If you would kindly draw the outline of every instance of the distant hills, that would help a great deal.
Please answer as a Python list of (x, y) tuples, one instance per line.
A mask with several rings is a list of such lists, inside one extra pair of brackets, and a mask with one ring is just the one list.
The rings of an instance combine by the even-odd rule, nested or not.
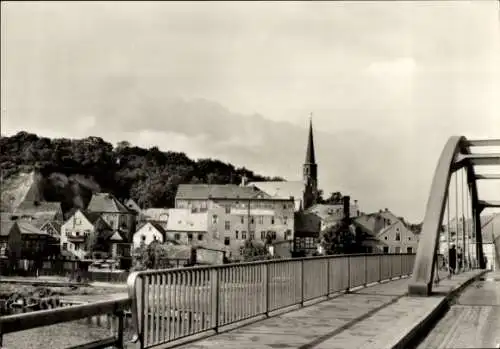
[(244, 175), (251, 181), (284, 180), (281, 178), (271, 178), (259, 175), (245, 168), (237, 168), (231, 164), (214, 159), (202, 159), (195, 161), (180, 152), (162, 151), (155, 147), (146, 149), (134, 146), (124, 141), (115, 146), (98, 137), (89, 137), (82, 139), (52, 139), (25, 132), (20, 132), (13, 136), (0, 138), (1, 211), (12, 210), (24, 200), (53, 201), (61, 201), (64, 212), (86, 206), (94, 192), (110, 192), (120, 199), (132, 198), (142, 207), (173, 207), (177, 187), (180, 183), (239, 184)]

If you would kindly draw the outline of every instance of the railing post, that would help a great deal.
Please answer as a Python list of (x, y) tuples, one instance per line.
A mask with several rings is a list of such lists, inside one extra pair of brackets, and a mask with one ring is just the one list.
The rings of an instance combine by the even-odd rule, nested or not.
[(403, 274), (403, 254), (400, 254), (400, 279), (402, 278)]
[(345, 291), (345, 293), (349, 293), (350, 287), (350, 257), (348, 254), (347, 259), (347, 287)]
[(368, 280), (368, 269), (367, 256), (365, 253), (364, 260), (364, 282), (363, 286), (366, 287)]
[(264, 271), (265, 300), (265, 313), (268, 318), (269, 316), (269, 309), (270, 301), (269, 303), (270, 297), (270, 278), (269, 263), (267, 262), (263, 264), (265, 270)]
[(304, 281), (304, 259), (301, 259), (301, 305), (303, 308), (304, 304), (304, 292), (305, 288)]
[(330, 293), (330, 260), (327, 256), (326, 260), (327, 264), (327, 269), (326, 267), (327, 273), (327, 277), (326, 275), (327, 281), (327, 288), (326, 293), (327, 299)]
[(118, 321), (117, 335), (117, 339), (115, 345), (118, 349), (124, 349), (124, 312), (125, 311), (121, 310), (115, 313), (116, 316)]
[(379, 273), (379, 278), (378, 282), (381, 283), (382, 279), (382, 256), (380, 255), (378, 255)]
[(218, 333), (219, 328), (219, 303), (220, 283), (219, 276), (220, 278), (219, 268), (215, 268), (211, 270), (211, 298), (212, 308), (211, 306), (212, 312), (212, 326), (216, 333)]

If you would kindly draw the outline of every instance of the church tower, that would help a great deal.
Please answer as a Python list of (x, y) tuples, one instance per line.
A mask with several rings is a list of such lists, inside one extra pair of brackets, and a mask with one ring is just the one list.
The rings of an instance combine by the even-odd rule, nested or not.
[(303, 210), (307, 209), (316, 203), (317, 196), (318, 192), (317, 169), (317, 165), (315, 159), (315, 154), (313, 134), (312, 121), (312, 113), (311, 115), (309, 125), (309, 133), (308, 137), (306, 155), (305, 162), (303, 166), (304, 195), (303, 204)]

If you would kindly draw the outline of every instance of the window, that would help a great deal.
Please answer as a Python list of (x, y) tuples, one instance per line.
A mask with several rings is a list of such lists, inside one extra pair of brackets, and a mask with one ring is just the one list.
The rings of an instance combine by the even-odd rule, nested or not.
[(408, 247), (407, 249), (407, 253), (413, 253), (413, 248), (412, 247)]
[(397, 254), (401, 253), (401, 248), (400, 247), (396, 247), (395, 249), (395, 253)]
[(66, 250), (64, 251), (68, 250), (68, 243), (63, 243), (63, 250)]
[(287, 209), (287, 204), (283, 204), (283, 209)]
[(266, 232), (265, 231), (261, 231), (261, 235), (260, 235), (262, 240), (265, 240), (266, 236)]
[(174, 239), (176, 240), (180, 240), (180, 235), (181, 234), (177, 233), (174, 235)]
[(225, 208), (225, 212), (226, 214), (230, 214), (231, 212), (231, 207), (230, 206), (226, 206)]
[(250, 231), (249, 234), (249, 238), (251, 239), (255, 239), (255, 232), (254, 231)]
[(201, 241), (203, 240), (203, 235), (202, 234), (198, 234), (198, 240)]
[(237, 229), (235, 232), (235, 239), (238, 239), (239, 232)]
[(253, 224), (254, 224), (254, 219), (253, 215), (250, 219), (250, 223)]
[(275, 224), (275, 220), (274, 216), (272, 217), (271, 218), (271, 224), (274, 225)]
[(80, 236), (80, 232), (78, 231), (76, 231), (75, 234), (76, 236)]
[(241, 224), (244, 224), (244, 216), (241, 216)]
[(386, 236), (385, 235), (384, 240), (388, 240), (388, 237)]
[(264, 216), (259, 216), (258, 219), (258, 223), (260, 224), (264, 224)]
[(192, 233), (188, 233), (187, 236), (188, 236), (188, 240), (191, 241), (192, 241), (193, 237), (193, 234)]
[(241, 234), (241, 238), (244, 240), (246, 240), (247, 236), (246, 231), (242, 231)]
[(384, 246), (383, 248), (383, 252), (387, 254), (388, 252), (389, 254), (389, 247), (388, 246)]
[(217, 215), (213, 215), (212, 218), (212, 222), (213, 224), (217, 224), (218, 219)]
[(230, 230), (230, 221), (225, 221), (225, 230)]
[(225, 237), (224, 242), (225, 245), (230, 245), (230, 238), (229, 237)]
[(286, 225), (287, 225), (287, 221), (288, 217), (284, 216), (283, 219), (283, 224)]
[(143, 233), (141, 236), (141, 240), (144, 241), (146, 240), (146, 237)]
[(400, 232), (396, 232), (396, 236), (395, 240), (398, 241), (402, 240), (401, 239), (401, 235)]
[(408, 240), (411, 241), (411, 237), (408, 237)]

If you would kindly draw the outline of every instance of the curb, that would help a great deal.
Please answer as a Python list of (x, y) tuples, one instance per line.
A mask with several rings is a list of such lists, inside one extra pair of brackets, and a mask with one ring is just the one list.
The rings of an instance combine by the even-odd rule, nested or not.
[(432, 329), (439, 319), (443, 317), (450, 308), (449, 304), (451, 300), (468, 286), (479, 279), (489, 271), (483, 270), (482, 272), (473, 277), (472, 277), (446, 295), (442, 301), (435, 307), (433, 311), (429, 314), (397, 343), (390, 349), (402, 349), (415, 348), (421, 340), (425, 338), (426, 336)]

